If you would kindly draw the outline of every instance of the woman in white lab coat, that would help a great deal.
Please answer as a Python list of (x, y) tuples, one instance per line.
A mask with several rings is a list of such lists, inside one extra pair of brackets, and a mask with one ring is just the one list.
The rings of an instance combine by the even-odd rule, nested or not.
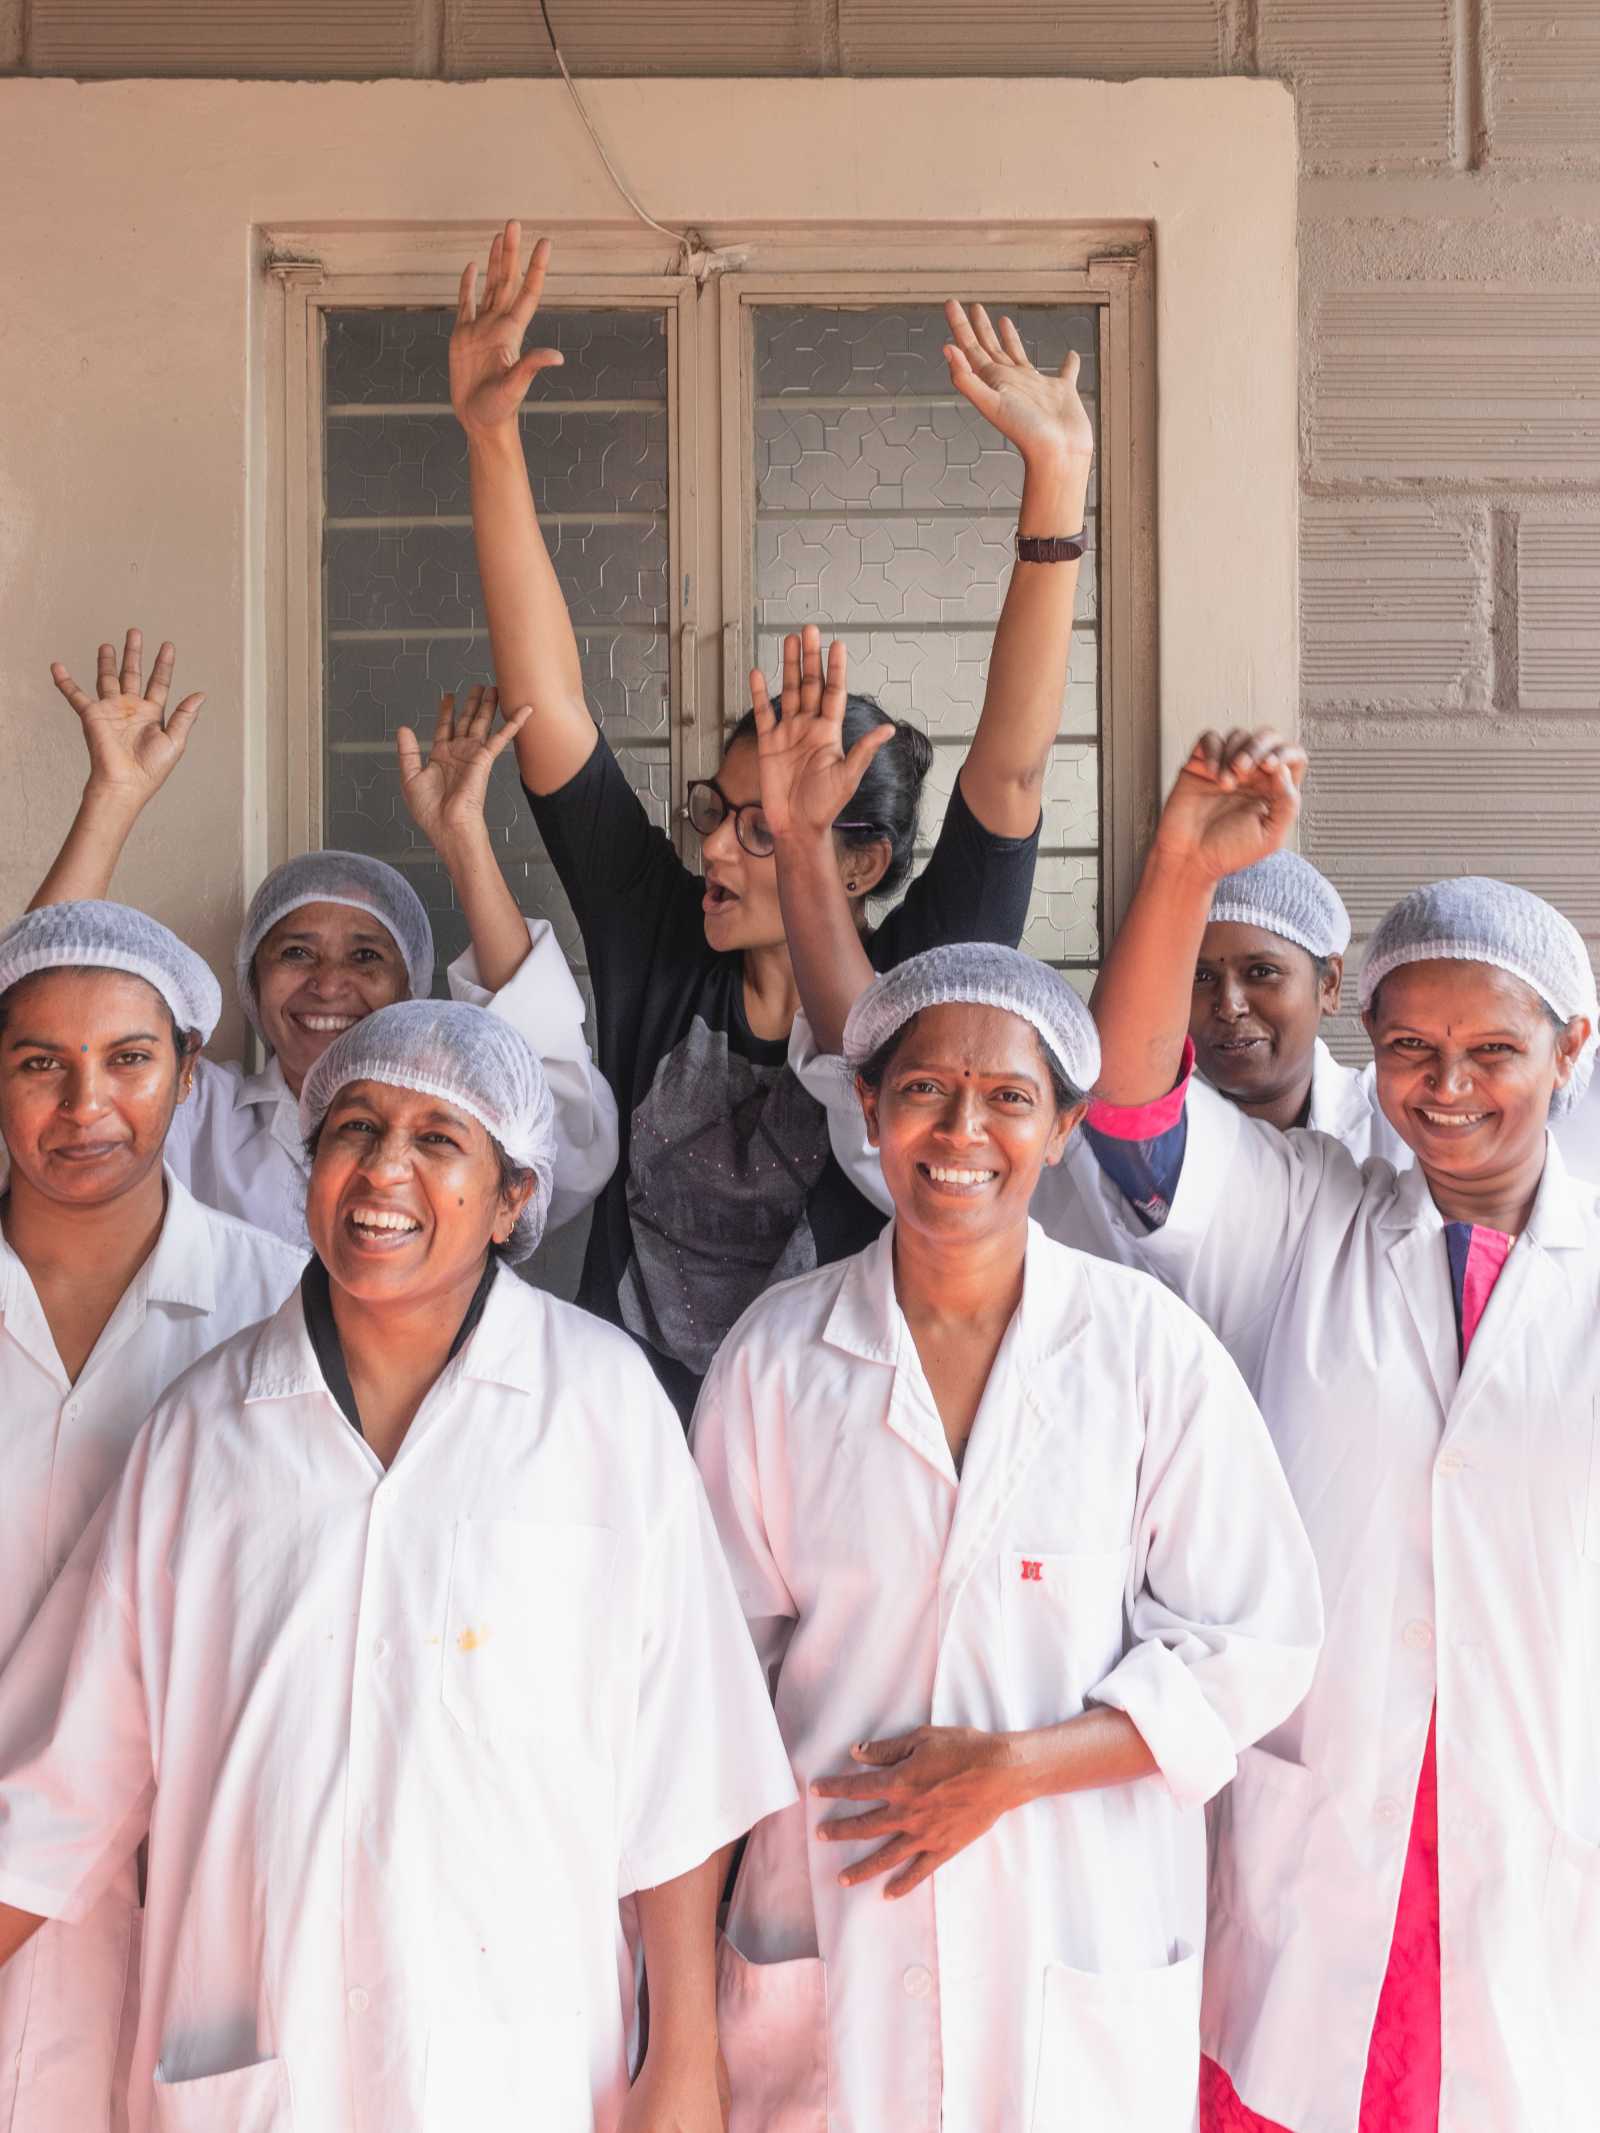
[(1144, 1251), (1243, 1361), (1318, 1555), (1329, 1626), (1313, 1689), (1300, 1709), (1248, 1754), (1219, 1808), (1206, 1984), (1204, 2122), (1210, 2133), (1533, 2133), (1588, 2121), (1600, 2082), (1600, 1474), (1600, 1211), (1595, 1190), (1570, 1178), (1546, 1123), (1576, 1101), (1592, 1063), (1596, 986), (1581, 939), (1560, 914), (1522, 890), (1469, 877), (1412, 892), (1370, 940), (1360, 991), (1385, 1116), (1416, 1153), (1412, 1169), (1356, 1161), (1324, 1135), (1271, 1132), (1182, 1072), (1189, 978), (1215, 880), (1281, 844), (1294, 823), (1303, 757), (1271, 736), (1205, 737), (1169, 798), (1140, 887), (1095, 995), (1105, 1060), (1087, 1139), (1126, 1175), (1135, 1161)]
[(1203, 1803), (1231, 1778), (1239, 1749), (1288, 1715), (1308, 1681), (1321, 1629), (1310, 1555), (1259, 1417), (1219, 1345), (1159, 1283), (1054, 1245), (1027, 1218), (1040, 1168), (1059, 1159), (1096, 1074), (1096, 1040), (1082, 1004), (1060, 976), (1014, 950), (976, 945), (930, 951), (877, 980), (852, 1011), (845, 1040), (896, 1209), (892, 1224), (864, 1254), (773, 1290), (745, 1314), (714, 1363), (695, 1416), (693, 1446), (805, 1799), (754, 1831), (735, 1887), (719, 1967), (719, 2023), (732, 2086), (734, 2133), (1051, 2133), (1068, 2126), (1188, 2133), (1195, 2111), (1205, 1863)]
[[(0, 933), (0, 1135), (10, 1159), (0, 1218), (0, 1664), (3, 1668), (119, 1471), (139, 1425), (164, 1389), (211, 1346), (273, 1311), (298, 1281), (302, 1256), (280, 1240), (197, 1203), (163, 1164), (164, 1142), (220, 1008), (218, 985), (200, 958), (143, 913), (107, 903), (52, 906)], [(11, 2133), (49, 2133), (121, 2125), (118, 2036), (136, 2003), (138, 1918), (131, 1859), (77, 1924), (48, 1926), (0, 1977), (0, 2123)], [(64, 1676), (70, 1646), (69, 1597), (62, 1592), (56, 1616), (66, 1626), (52, 1661), (41, 1652), (34, 1669), (37, 1702), (11, 1710), (11, 1740), (47, 1715)]]
[[(267, 876), (252, 898), (239, 939), (235, 975), (239, 1002), (268, 1055), (260, 1072), (202, 1058), (196, 1063), (193, 1093), (175, 1120), (167, 1160), (198, 1198), (307, 1248), (305, 1202), (307, 1167), (296, 1111), (305, 1075), (338, 1033), (378, 1006), (433, 991), (434, 942), (426, 910), (408, 881), (395, 868), (363, 854), (322, 850), (288, 861)], [(447, 870), (470, 933), (470, 946), (447, 972), (451, 996), (485, 1006), (515, 1025), (541, 1056), (557, 1109), (553, 1226), (569, 1220), (594, 1200), (614, 1169), (618, 1144), (615, 1100), (584, 1042), (584, 1004), (549, 922), (523, 918), (502, 875), (484, 819), (489, 773), (528, 715), (523, 710), (495, 727), (496, 691), (474, 688), (460, 712), (444, 697), (426, 764), (412, 729), (400, 728), (396, 749), (406, 806)], [(176, 653), (162, 644), (145, 691), (141, 634), (130, 629), (119, 669), (113, 645), (101, 644), (93, 698), (57, 663), (51, 675), (81, 722), (91, 768), (78, 813), (33, 905), (104, 897), (131, 828), (181, 759), (203, 698), (192, 694), (167, 712)]]
[[(379, 1010), (337, 1040), (307, 1077), (301, 1116), (316, 1145), (307, 1211), (317, 1257), (275, 1318), (223, 1345), (159, 1402), (106, 1509), (70, 1667), (53, 1721), (0, 1776), (0, 1953), (22, 1942), (41, 1914), (76, 1919), (150, 1831), (142, 2005), (129, 2092), (131, 2133), (389, 2133), (719, 2133), (712, 1984), (718, 1851), (793, 1796), (793, 1782), (678, 1421), (628, 1338), (509, 1276), (500, 1263), (533, 1248), (549, 1201), (552, 1103), (535, 1055), (508, 1024), (467, 1005), (413, 1001)], [(634, 1974), (619, 1930), (618, 1895), (635, 1892), (651, 2002), (649, 2054), (631, 2091), (626, 2053)], [(30, 1696), (37, 1623), (0, 1680), (0, 1743), (16, 1738), (12, 1707)]]

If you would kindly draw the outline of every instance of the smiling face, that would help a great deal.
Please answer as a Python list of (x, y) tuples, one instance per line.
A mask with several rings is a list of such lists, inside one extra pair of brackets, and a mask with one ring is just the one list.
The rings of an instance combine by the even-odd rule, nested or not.
[(157, 1171), (176, 1104), (189, 1090), (196, 1055), (179, 1049), (170, 1013), (160, 995), (144, 980), (117, 970), (75, 969), (40, 973), (10, 988), (0, 1037), (0, 1128), (16, 1180), (53, 1202), (81, 1206), (98, 1205), (130, 1193)]
[(1024, 1222), (1042, 1168), (1059, 1161), (1083, 1107), (1060, 1109), (1039, 1037), (1029, 1023), (997, 1007), (949, 1002), (925, 1009), (903, 1030), (876, 1089), (858, 1083), (871, 1141), (879, 1150), (884, 1177), (900, 1223), (944, 1240), (978, 1240)]
[(533, 1180), (502, 1190), (500, 1161), (490, 1136), (475, 1118), (432, 1095), (365, 1080), (341, 1089), (323, 1121), (308, 1186), (307, 1219), (312, 1242), (334, 1285), (369, 1304), (413, 1305), (456, 1289), (482, 1262), (491, 1242), (505, 1243), (534, 1188)]
[(1309, 1084), (1321, 1019), (1337, 1010), (1343, 959), (1333, 956), (1322, 971), (1307, 951), (1262, 928), (1225, 920), (1207, 925), (1197, 963), (1191, 1002), (1190, 1029), (1200, 1073), (1221, 1093), (1242, 1106), (1267, 1106), (1291, 1093), (1300, 1101)]
[(1413, 1150), (1427, 1175), (1458, 1184), (1485, 1181), (1542, 1165), (1544, 1136), (1551, 1097), (1569, 1079), (1588, 1032), (1581, 1017), (1561, 1031), (1530, 986), (1492, 965), (1440, 959), (1406, 965), (1386, 976), (1364, 1021), (1374, 1046), (1378, 1096), (1385, 1115)]
[(252, 973), (261, 1027), (292, 1091), (298, 1094), (306, 1073), (339, 1034), (375, 1010), (410, 996), (409, 976), (399, 949), (387, 929), (368, 913), (334, 902), (314, 902), (290, 912), (264, 936), (253, 958)]

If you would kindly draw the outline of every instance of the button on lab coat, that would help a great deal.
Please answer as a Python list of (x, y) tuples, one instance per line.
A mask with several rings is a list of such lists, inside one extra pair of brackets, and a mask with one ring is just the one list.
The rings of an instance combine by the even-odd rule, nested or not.
[(1287, 1716), (1311, 1676), (1321, 1619), (1310, 1553), (1259, 1416), (1228, 1359), (1191, 1313), (1149, 1278), (1071, 1253), (1030, 1225), (1023, 1300), (998, 1354), (958, 1475), (893, 1287), (893, 1226), (863, 1254), (766, 1293), (733, 1331), (708, 1376), (695, 1418), (693, 1446), (800, 1784), (851, 1768), (849, 1745), (931, 1723), (1003, 1730), (1055, 1725), (1095, 1703), (1127, 1711), (1158, 1761), (1158, 1776), (1017, 1808), (906, 1898), (885, 1903), (881, 1882), (843, 1891), (837, 1872), (876, 1846), (823, 1845), (810, 1830), (839, 1806), (808, 1799), (761, 1823), (747, 1847), (720, 1959), (719, 2020), (734, 2091), (734, 2133), (1111, 2133), (1188, 2133), (1195, 2107), (1205, 1866), (1204, 1802), (1233, 1775), (1238, 1749)]
[[(149, 1825), (150, 1855), (141, 2010), (130, 2091), (131, 2133), (610, 2133), (626, 2090), (625, 2033), (633, 1993), (617, 1898), (683, 1874), (793, 1795), (790, 1773), (678, 1421), (628, 1338), (500, 1273), (479, 1326), (424, 1401), (387, 1474), (324, 1388), (295, 1293), (267, 1325), (229, 1341), (168, 1395), (137, 1442), (112, 1498), (56, 1726), (33, 1754), (0, 1773), (0, 1900), (75, 1921), (89, 1911)], [(9, 1707), (29, 1692), (32, 1633), (0, 1681), (0, 1741), (14, 1736)]]
[(1420, 1170), (1357, 1165), (1330, 1139), (1271, 1133), (1199, 1085), (1190, 1089), (1187, 1158), (1168, 1221), (1144, 1246), (1243, 1362), (1318, 1555), (1327, 1611), (1327, 1643), (1305, 1704), (1246, 1756), (1216, 1815), (1217, 1852), (1204, 2037), (1251, 2108), (1297, 2133), (1354, 2133), (1375, 2006), (1384, 1976), (1429, 1717), (1437, 1703), (1444, 2074), (1440, 2133), (1535, 2133), (1592, 2122), (1600, 2072), (1600, 1193), (1571, 1179), (1553, 1142), (1528, 1228), (1513, 1246), (1461, 1369), (1443, 1223)]
[[(198, 1204), (169, 1172), (165, 1218), (155, 1246), (121, 1298), (75, 1383), (69, 1382), (29, 1275), (14, 1251), (0, 1238), (0, 1629), (0, 1667), (9, 1660), (52, 1583), (118, 1475), (138, 1428), (167, 1386), (213, 1345), (273, 1312), (298, 1280), (303, 1257), (280, 1240)], [(98, 1903), (75, 1925), (46, 1925), (0, 1973), (0, 2126), (7, 2133), (103, 2133), (113, 2110), (113, 2068), (127, 1980), (132, 1986), (135, 1889), (130, 1860)], [(70, 1654), (71, 1607), (64, 1589), (53, 1612), (60, 1627), (53, 1667), (40, 1655), (35, 1667), (36, 1696), (8, 1703), (6, 1744), (14, 1750), (47, 1723)], [(80, 1606), (85, 1581), (67, 1580)]]
[[(201, 1057), (188, 1101), (178, 1107), (168, 1139), (166, 1159), (198, 1198), (257, 1225), (308, 1251), (304, 1203), (309, 1172), (295, 1099), (274, 1056), (256, 1073)], [(571, 1220), (596, 1198), (614, 1170), (619, 1148), (615, 1099), (584, 1041), (584, 1002), (548, 921), (528, 921), (531, 951), (507, 985), (494, 994), (481, 986), (472, 949), (448, 967), (449, 995), (501, 1015), (521, 1032), (541, 1058), (555, 1104), (556, 1151), (550, 1228)]]

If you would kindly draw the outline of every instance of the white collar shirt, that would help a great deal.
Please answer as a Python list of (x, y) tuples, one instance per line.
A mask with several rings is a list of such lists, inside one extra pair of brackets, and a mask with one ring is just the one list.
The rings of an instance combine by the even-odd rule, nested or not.
[(904, 1900), (884, 1902), (881, 1881), (841, 1891), (837, 1872), (876, 1846), (820, 1845), (810, 1826), (837, 1809), (810, 1799), (763, 1822), (749, 1841), (719, 1962), (719, 2029), (733, 2084), (735, 2133), (782, 2125), (838, 2133), (1041, 2133), (1065, 2124), (1188, 2133), (1195, 2106), (1205, 1875), (1204, 1801), (1232, 1776), (1238, 1749), (1287, 1715), (1309, 1681), (1321, 1628), (1310, 1553), (1260, 1418), (1235, 1369), (1194, 1316), (1150, 1278), (1073, 1253), (1030, 1225), (1022, 1303), (1000, 1347), (958, 1474), (893, 1283), (893, 1226), (861, 1255), (769, 1291), (730, 1334), (701, 1392), (692, 1439), (741, 1602), (774, 1685), (779, 1722), (800, 1784), (851, 1768), (850, 1744), (934, 1723), (1001, 1731), (1053, 1725), (1096, 1703), (1128, 1712), (1156, 1758), (1160, 1775), (1132, 1784), (1015, 1809)]
[(1296, 1714), (1247, 1754), (1216, 1815), (1217, 1857), (1206, 1990), (1205, 2040), (1250, 2108), (1297, 2133), (1347, 2133), (1355, 2125), (1430, 1719), (1436, 1709), (1444, 2041), (1440, 2133), (1497, 2133), (1586, 2122), (1600, 2087), (1600, 1506), (1600, 1192), (1571, 1178), (1553, 1141), (1530, 1222), (1506, 1259), (1462, 1368), (1442, 1219), (1420, 1169), (1356, 1162), (1325, 1135), (1272, 1133), (1197, 1083), (1190, 1088), (1187, 1154), (1167, 1221), (1141, 1247), (1228, 1344), (1255, 1390), (1318, 1557), (1327, 1611), (1327, 1638), (1311, 1691)]
[[(617, 1897), (687, 1872), (794, 1794), (791, 1775), (678, 1422), (628, 1337), (501, 1274), (474, 1331), (424, 1400), (387, 1472), (326, 1390), (294, 1294), (269, 1323), (222, 1346), (156, 1409), (112, 1498), (57, 1723), (49, 1739), (0, 1776), (0, 1900), (69, 1919), (83, 1915), (149, 1825), (150, 1851), (141, 2010), (129, 2097), (131, 2133), (390, 2133), (407, 2126), (433, 2133), (611, 2133), (624, 2097), (632, 1978)], [(0, 1739), (29, 1660), (28, 1639), (0, 1688)]]
[[(117, 1304), (76, 1381), (69, 1381), (29, 1274), (13, 1249), (0, 1238), (0, 1563), (0, 1668), (10, 1657), (119, 1473), (139, 1427), (166, 1387), (213, 1345), (272, 1313), (297, 1282), (302, 1256), (281, 1241), (198, 1203), (169, 1172), (165, 1213), (157, 1242)], [(113, 2101), (113, 2070), (136, 1923), (131, 1865), (79, 1925), (46, 1925), (0, 1973), (0, 2124), (10, 2133), (50, 2133), (106, 2126)], [(31, 1677), (34, 1694), (8, 1704), (6, 1747), (47, 1729), (70, 1651), (71, 1610), (64, 1590), (52, 1615), (61, 1626), (52, 1663), (40, 1653)]]

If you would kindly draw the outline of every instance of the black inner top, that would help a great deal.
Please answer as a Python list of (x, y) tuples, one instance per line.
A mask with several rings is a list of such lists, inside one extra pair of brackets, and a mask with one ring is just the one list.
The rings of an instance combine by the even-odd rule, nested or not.
[[(333, 1311), (329, 1273), (314, 1253), (304, 1271), (300, 1287), (306, 1328), (325, 1383), (350, 1425), (366, 1440)], [(446, 1362), (453, 1360), (479, 1324), (500, 1263), (495, 1253), (490, 1251), (481, 1277), (449, 1349)]]

